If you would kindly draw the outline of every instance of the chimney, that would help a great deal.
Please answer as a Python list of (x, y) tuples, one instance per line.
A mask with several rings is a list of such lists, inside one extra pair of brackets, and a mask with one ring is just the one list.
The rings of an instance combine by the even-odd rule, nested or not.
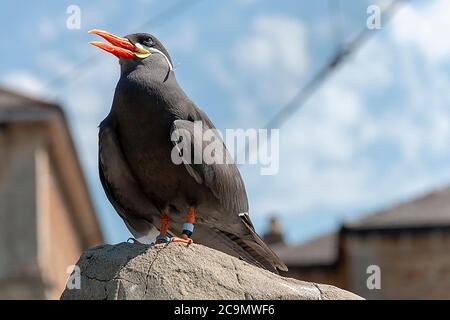
[(285, 243), (280, 224), (278, 219), (275, 215), (270, 218), (269, 230), (263, 235), (263, 238), (264, 242), (270, 246), (277, 245), (284, 245)]

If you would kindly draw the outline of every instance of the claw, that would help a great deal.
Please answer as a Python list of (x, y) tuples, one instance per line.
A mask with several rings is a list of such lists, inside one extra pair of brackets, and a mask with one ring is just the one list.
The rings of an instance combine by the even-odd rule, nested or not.
[(127, 239), (127, 243), (138, 244), (142, 244), (141, 242), (136, 239), (132, 237), (131, 237)]
[(162, 244), (169, 243), (171, 242), (171, 238), (167, 236), (163, 235), (160, 235), (156, 237), (155, 245), (156, 244)]

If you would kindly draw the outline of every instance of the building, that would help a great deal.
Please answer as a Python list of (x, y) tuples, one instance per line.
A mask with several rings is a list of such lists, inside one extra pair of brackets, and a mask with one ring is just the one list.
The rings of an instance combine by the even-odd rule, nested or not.
[[(273, 243), (272, 247), (286, 263), (289, 268), (287, 276), (309, 281), (332, 284), (360, 295), (368, 299), (450, 299), (450, 187), (448, 187), (356, 220), (345, 223), (338, 232), (330, 233), (303, 244), (290, 246)], [(374, 275), (379, 277), (380, 288), (374, 288)]]
[(63, 289), (67, 278), (67, 268), (76, 262), (83, 250), (103, 242), (103, 238), (62, 109), (58, 105), (34, 99), (0, 88), (0, 274), (0, 299), (58, 299)]

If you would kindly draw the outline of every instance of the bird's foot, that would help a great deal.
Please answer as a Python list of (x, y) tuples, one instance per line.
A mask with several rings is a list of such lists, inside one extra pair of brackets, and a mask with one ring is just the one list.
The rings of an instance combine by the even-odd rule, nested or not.
[(165, 244), (171, 242), (171, 238), (169, 236), (163, 235), (159, 235), (156, 237), (155, 244)]
[(184, 234), (180, 237), (172, 237), (170, 242), (179, 243), (184, 243), (189, 244), (193, 243), (193, 240), (186, 235)]

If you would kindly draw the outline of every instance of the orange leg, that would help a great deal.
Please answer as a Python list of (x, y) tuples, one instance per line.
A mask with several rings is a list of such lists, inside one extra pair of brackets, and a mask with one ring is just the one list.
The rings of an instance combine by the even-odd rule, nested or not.
[(160, 216), (160, 233), (158, 237), (156, 238), (156, 242), (157, 244), (162, 243), (166, 243), (170, 241), (170, 239), (167, 235), (168, 228), (169, 224), (169, 217), (167, 213), (166, 212), (162, 212)]
[(165, 212), (163, 212), (160, 217), (160, 235), (166, 235), (167, 231), (168, 231), (169, 221), (169, 217), (167, 213)]
[(181, 238), (174, 237), (171, 241), (174, 242), (191, 243), (193, 242), (191, 238), (194, 229), (195, 217), (195, 208), (191, 207), (188, 212), (186, 220), (186, 222), (183, 226), (183, 229)]

